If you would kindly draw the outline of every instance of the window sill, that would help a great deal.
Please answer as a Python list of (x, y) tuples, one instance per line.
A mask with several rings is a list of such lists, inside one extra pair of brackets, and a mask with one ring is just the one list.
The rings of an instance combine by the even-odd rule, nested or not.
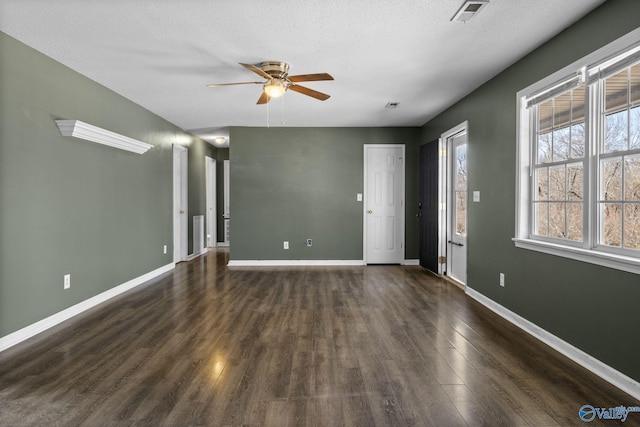
[(513, 238), (516, 248), (526, 249), (589, 263), (632, 273), (640, 274), (640, 259), (631, 257), (585, 249), (572, 247), (529, 239)]

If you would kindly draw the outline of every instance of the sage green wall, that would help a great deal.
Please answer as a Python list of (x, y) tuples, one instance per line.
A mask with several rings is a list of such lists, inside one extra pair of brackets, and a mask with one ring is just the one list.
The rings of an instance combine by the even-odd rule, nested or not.
[[(418, 149), (420, 134), (420, 128), (243, 128), (235, 127), (230, 129), (230, 159), (231, 163), (230, 198), (232, 216), (231, 229), (231, 260), (362, 260), (363, 216), (363, 203), (356, 201), (356, 193), (363, 193), (363, 144), (406, 144), (406, 259), (418, 259), (418, 240), (416, 210), (418, 194)], [(306, 238), (313, 238), (313, 247), (306, 247)], [(284, 240), (290, 241), (290, 250), (283, 250)]]
[[(205, 213), (203, 188), (199, 182), (204, 173), (204, 153), (210, 152), (209, 145), (113, 92), (0, 32), (0, 337), (8, 334), (134, 278), (172, 262), (172, 144), (179, 140), (189, 147), (189, 167), (198, 172), (189, 180), (190, 214)], [(61, 137), (54, 119), (78, 119), (154, 145), (147, 153), (140, 155), (69, 137)], [(63, 291), (63, 274), (71, 274), (71, 289)], [(163, 254), (165, 243), (169, 249)]]
[[(541, 79), (636, 28), (639, 24), (640, 2), (633, 0), (609, 0), (596, 10), (444, 112), (423, 126), (422, 143), (438, 138), (440, 134), (465, 120), (469, 120), (468, 158), (469, 191), (481, 191), (481, 202), (469, 204), (468, 251), (468, 286), (636, 380), (640, 381), (640, 366), (638, 362), (640, 313), (640, 276), (567, 259), (516, 248), (512, 240), (515, 228), (516, 92)], [(498, 284), (499, 272), (505, 273), (506, 285), (503, 289)]]

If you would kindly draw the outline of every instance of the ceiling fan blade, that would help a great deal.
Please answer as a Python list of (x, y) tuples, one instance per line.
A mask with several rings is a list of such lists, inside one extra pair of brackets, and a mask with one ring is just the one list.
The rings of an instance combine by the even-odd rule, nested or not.
[(257, 104), (265, 104), (269, 102), (270, 101), (270, 97), (264, 92), (262, 92), (262, 93), (259, 99), (258, 98)]
[(327, 100), (330, 96), (330, 95), (322, 93), (306, 87), (295, 84), (290, 84), (289, 89), (297, 92), (317, 99), (323, 101)]
[(273, 77), (261, 69), (251, 64), (240, 63), (240, 65), (241, 65), (251, 71), (267, 79), (271, 79)]
[(212, 88), (215, 87), (228, 86), (237, 85), (256, 84), (264, 84), (264, 82), (239, 82), (237, 83), (227, 83), (213, 84), (209, 84), (205, 86)]
[(330, 74), (326, 73), (317, 73), (315, 74), (306, 74), (300, 75), (288, 76), (288, 80), (292, 82), (303, 82), (316, 81), (335, 80)]

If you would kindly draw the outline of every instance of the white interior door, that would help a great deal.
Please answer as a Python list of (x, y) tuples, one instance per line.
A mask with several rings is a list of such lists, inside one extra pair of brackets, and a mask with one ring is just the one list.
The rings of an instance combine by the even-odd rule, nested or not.
[(173, 144), (173, 208), (174, 212), (173, 219), (173, 227), (174, 263), (187, 260), (187, 235), (188, 231), (187, 216), (187, 208), (188, 204), (187, 191), (187, 149), (178, 145)]
[(467, 197), (468, 193), (467, 182), (467, 133), (465, 129), (447, 138), (447, 160), (448, 164), (447, 197), (448, 214), (447, 219), (447, 242), (448, 246), (447, 267), (447, 275), (466, 286), (467, 278), (467, 208), (468, 202)]
[(205, 157), (206, 191), (206, 225), (207, 247), (217, 247), (217, 220), (216, 197), (216, 160), (209, 157)]
[(364, 187), (364, 256), (366, 264), (396, 264), (404, 262), (404, 225), (405, 145), (364, 145), (364, 170), (365, 174)]

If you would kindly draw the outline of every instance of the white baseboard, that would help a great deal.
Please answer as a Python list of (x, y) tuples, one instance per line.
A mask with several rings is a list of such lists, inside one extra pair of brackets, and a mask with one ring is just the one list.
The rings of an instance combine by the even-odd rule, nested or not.
[(12, 333), (0, 338), (0, 352), (5, 350), (26, 340), (83, 312), (118, 295), (144, 283), (166, 272), (170, 271), (176, 266), (173, 262), (157, 269), (142, 275), (81, 302)]
[(229, 260), (228, 267), (252, 267), (275, 266), (360, 266), (364, 265), (363, 260)]
[(618, 371), (567, 342), (545, 330), (471, 288), (466, 287), (465, 293), (497, 314), (567, 357), (608, 382), (632, 396), (636, 399), (640, 400), (640, 383)]
[(230, 243), (228, 242), (217, 242), (217, 246), (222, 247), (229, 247), (230, 245)]
[[(365, 265), (363, 260), (231, 260), (227, 263), (229, 267), (266, 266), (360, 266)], [(407, 259), (402, 262), (402, 265), (419, 265), (419, 259)]]

